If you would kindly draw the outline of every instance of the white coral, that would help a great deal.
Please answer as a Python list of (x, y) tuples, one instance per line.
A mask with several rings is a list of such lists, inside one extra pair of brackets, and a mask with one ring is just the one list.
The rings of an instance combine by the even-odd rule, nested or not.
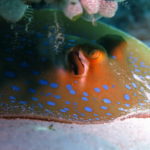
[(80, 0), (67, 0), (64, 5), (63, 8), (64, 13), (68, 18), (73, 19), (78, 16), (79, 16), (83, 13), (83, 9), (79, 1)]
[(0, 0), (0, 16), (1, 16), (7, 20), (7, 21), (16, 22), (22, 18), (28, 6), (27, 5), (22, 2), (24, 1), (18, 0)]

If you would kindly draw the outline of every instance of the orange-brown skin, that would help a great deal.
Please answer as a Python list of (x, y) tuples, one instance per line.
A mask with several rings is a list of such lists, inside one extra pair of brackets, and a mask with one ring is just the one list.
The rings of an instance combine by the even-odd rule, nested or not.
[[(116, 59), (113, 59), (107, 55), (107, 52), (99, 49), (94, 49), (89, 53), (85, 50), (83, 45), (79, 45), (70, 49), (65, 59), (67, 64), (66, 68), (55, 66), (51, 67), (46, 71), (41, 74), (34, 79), (38, 84), (39, 79), (44, 79), (48, 81), (48, 85), (39, 85), (37, 84), (38, 88), (36, 93), (29, 93), (26, 87), (21, 79), (17, 79), (13, 81), (10, 81), (2, 90), (6, 93), (3, 97), (8, 104), (13, 108), (8, 111), (8, 117), (11, 113), (14, 115), (19, 116), (19, 113), (25, 117), (33, 118), (40, 117), (59, 121), (70, 122), (78, 122), (82, 123), (91, 122), (102, 122), (109, 121), (121, 116), (138, 110), (145, 109), (149, 107), (148, 103), (145, 101), (146, 97), (140, 90), (141, 83), (133, 78), (132, 69), (127, 59), (128, 52), (126, 51), (127, 46), (127, 42), (122, 42), (112, 50), (111, 55), (116, 57)], [(15, 84), (23, 89), (19, 92), (15, 92), (9, 89), (12, 84)], [(8, 99), (9, 94), (15, 96), (18, 103), (10, 103)], [(27, 104), (19, 104), (20, 99), (26, 99)], [(57, 83), (58, 87), (54, 88), (50, 87), (50, 83)], [(132, 82), (136, 82), (137, 88), (133, 88), (131, 84)], [(124, 96), (126, 94), (131, 98), (127, 101)], [(146, 106), (139, 106), (138, 104), (139, 102), (148, 105)], [(38, 101), (31, 100), (31, 97), (35, 97), (38, 98)], [(48, 102), (54, 102), (56, 105), (48, 105)], [(88, 93), (88, 97), (83, 95), (84, 91)], [(68, 90), (67, 85), (70, 85), (72, 89)], [(125, 85), (129, 85), (131, 89), (126, 88)], [(34, 105), (33, 110), (28, 109)], [(48, 93), (52, 93), (47, 96), (44, 96)], [(108, 108), (106, 109), (102, 109), (103, 106)], [(66, 104), (66, 101), (69, 101), (69, 104)], [(29, 86), (33, 87), (33, 83)], [(103, 85), (107, 85), (107, 87), (103, 87)], [(97, 90), (93, 89), (97, 87)], [(107, 100), (111, 101), (110, 103)], [(103, 99), (107, 99), (106, 101)], [(34, 113), (32, 117), (32, 113)]]

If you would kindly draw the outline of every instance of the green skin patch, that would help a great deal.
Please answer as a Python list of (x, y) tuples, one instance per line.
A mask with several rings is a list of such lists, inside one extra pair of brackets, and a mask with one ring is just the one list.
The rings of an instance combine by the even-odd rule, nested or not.
[(75, 16), (70, 20), (75, 21), (78, 19), (82, 16), (82, 12), (81, 14)]

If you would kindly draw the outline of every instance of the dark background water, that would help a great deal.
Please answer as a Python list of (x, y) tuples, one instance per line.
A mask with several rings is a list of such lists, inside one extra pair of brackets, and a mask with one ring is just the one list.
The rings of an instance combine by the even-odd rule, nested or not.
[(148, 0), (126, 0), (125, 2), (121, 3), (115, 17), (111, 18), (110, 19), (106, 18), (101, 19), (101, 21), (105, 22), (114, 26), (136, 37), (144, 42), (148, 45), (150, 46), (150, 33), (149, 35), (150, 29), (150, 1)]

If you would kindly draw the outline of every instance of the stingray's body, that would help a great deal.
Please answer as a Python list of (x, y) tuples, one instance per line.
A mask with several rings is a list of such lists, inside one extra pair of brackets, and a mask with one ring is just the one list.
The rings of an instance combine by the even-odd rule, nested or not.
[(62, 52), (57, 53), (57, 55), (49, 55), (49, 51), (45, 56), (37, 53), (37, 46), (40, 46), (40, 51), (49, 50), (49, 38), (46, 41), (42, 40), (47, 36), (44, 32), (36, 32), (21, 34), (22, 37), (14, 39), (14, 31), (9, 32), (1, 35), (1, 48), (0, 60), (1, 64), (0, 73), (1, 78), (0, 93), (0, 112), (2, 117), (12, 117), (39, 118), (51, 120), (67, 122), (92, 123), (99, 123), (109, 121), (128, 114), (134, 113), (138, 114), (144, 112), (149, 109), (150, 91), (150, 63), (149, 59), (150, 51), (145, 48), (142, 44), (137, 42), (137, 47), (132, 46), (134, 39), (124, 39), (119, 35), (112, 33), (107, 34), (94, 42), (92, 45), (79, 38), (71, 36), (66, 38), (65, 43), (61, 48)]

